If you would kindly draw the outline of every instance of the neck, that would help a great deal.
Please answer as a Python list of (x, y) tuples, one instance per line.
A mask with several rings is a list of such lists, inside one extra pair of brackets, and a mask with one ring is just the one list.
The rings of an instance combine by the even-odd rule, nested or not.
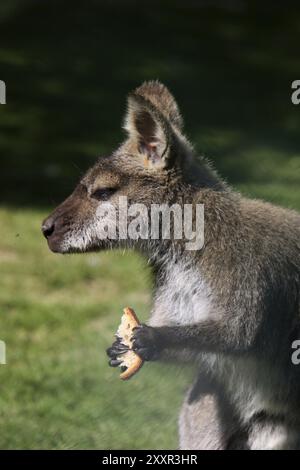
[(227, 185), (221, 178), (208, 161), (201, 157), (197, 160), (193, 159), (186, 167), (183, 171), (183, 176), (185, 181), (197, 190), (206, 189), (210, 189), (216, 191), (228, 191), (229, 189)]

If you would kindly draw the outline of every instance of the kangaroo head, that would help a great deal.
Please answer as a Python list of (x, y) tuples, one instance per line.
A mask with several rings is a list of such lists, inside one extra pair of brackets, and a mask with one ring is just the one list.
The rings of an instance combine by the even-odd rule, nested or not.
[[(151, 204), (174, 203), (187, 197), (190, 185), (185, 182), (185, 169), (191, 165), (192, 150), (182, 133), (182, 120), (176, 102), (166, 87), (158, 82), (146, 82), (128, 96), (128, 106), (124, 121), (124, 127), (128, 135), (123, 144), (109, 156), (101, 157), (82, 179), (73, 192), (42, 224), (42, 230), (52, 251), (64, 253), (105, 249), (109, 247), (126, 245), (127, 241), (116, 237), (109, 236), (110, 228), (115, 234), (116, 216), (104, 217), (103, 211), (108, 203), (115, 208), (115, 213), (121, 217), (120, 201), (126, 197), (128, 204), (142, 204), (149, 209)], [(104, 224), (107, 235), (103, 237)]]

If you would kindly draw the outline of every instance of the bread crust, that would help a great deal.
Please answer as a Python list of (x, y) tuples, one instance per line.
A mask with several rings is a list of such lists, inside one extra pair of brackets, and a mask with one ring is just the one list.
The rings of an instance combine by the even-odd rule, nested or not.
[(116, 336), (121, 339), (122, 343), (128, 346), (129, 350), (118, 357), (118, 360), (121, 361), (120, 367), (124, 366), (128, 368), (119, 375), (122, 380), (127, 380), (131, 378), (135, 374), (136, 374), (143, 364), (143, 360), (131, 349), (133, 344), (132, 339), (133, 329), (141, 324), (140, 323), (133, 309), (129, 307), (125, 307), (123, 311), (124, 312), (121, 318), (121, 322), (117, 331)]

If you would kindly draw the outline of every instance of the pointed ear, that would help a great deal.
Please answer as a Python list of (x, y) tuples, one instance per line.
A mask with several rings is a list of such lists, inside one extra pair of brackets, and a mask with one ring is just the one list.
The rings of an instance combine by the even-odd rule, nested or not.
[(128, 99), (128, 109), (125, 118), (124, 127), (127, 131), (131, 140), (136, 144), (138, 152), (144, 160), (145, 166), (152, 168), (166, 168), (171, 162), (171, 156), (172, 144), (174, 137), (174, 133), (170, 124), (166, 118), (151, 102), (142, 96), (132, 93)]

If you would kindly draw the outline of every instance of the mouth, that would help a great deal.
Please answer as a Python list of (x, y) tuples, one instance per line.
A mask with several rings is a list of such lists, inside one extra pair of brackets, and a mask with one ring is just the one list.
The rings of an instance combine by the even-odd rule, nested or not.
[(62, 254), (63, 254), (67, 253), (60, 238), (61, 237), (54, 236), (50, 236), (52, 237), (48, 237), (47, 240), (48, 246), (51, 251), (55, 253)]
[(48, 247), (53, 253), (60, 254), (76, 254), (83, 253), (98, 252), (107, 249), (107, 245), (98, 241), (96, 244), (91, 244), (90, 246), (80, 247), (73, 246), (66, 243), (60, 236), (53, 235), (47, 238)]

